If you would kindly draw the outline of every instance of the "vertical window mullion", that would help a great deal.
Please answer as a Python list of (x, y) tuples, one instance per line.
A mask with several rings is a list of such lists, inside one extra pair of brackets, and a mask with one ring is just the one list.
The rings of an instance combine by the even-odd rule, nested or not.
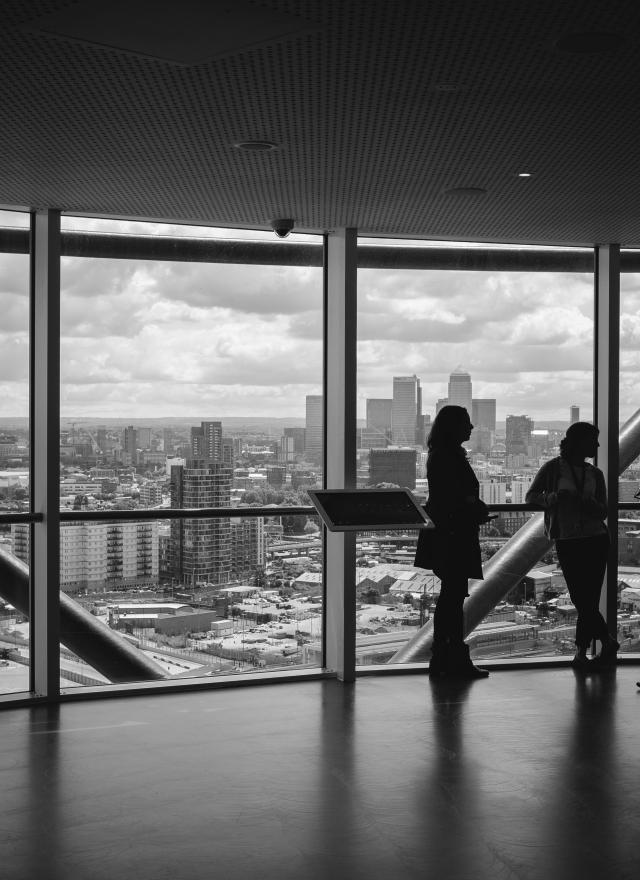
[(60, 664), (59, 653), (60, 631), (59, 608), (60, 571), (59, 548), (59, 472), (60, 332), (60, 211), (38, 210), (32, 214), (31, 297), (31, 414), (31, 509), (44, 515), (42, 521), (33, 524), (31, 550), (31, 623), (32, 689), (38, 695), (53, 699), (59, 695)]
[(615, 633), (617, 626), (618, 511), (619, 447), (619, 365), (620, 335), (620, 247), (616, 243), (596, 247), (595, 282), (595, 326), (594, 407), (595, 421), (600, 430), (600, 446), (597, 463), (604, 473), (607, 485), (608, 501), (608, 522), (611, 535), (611, 541), (606, 580), (606, 587), (601, 600), (601, 609), (607, 620), (610, 632)]
[[(325, 416), (324, 431), (325, 463), (324, 484), (327, 489), (352, 489), (356, 487), (356, 435), (357, 255), (357, 233), (355, 229), (343, 229), (326, 236), (326, 276), (327, 282), (325, 333)], [(347, 682), (355, 680), (355, 558), (356, 532), (325, 532), (325, 667), (336, 672), (340, 680)]]

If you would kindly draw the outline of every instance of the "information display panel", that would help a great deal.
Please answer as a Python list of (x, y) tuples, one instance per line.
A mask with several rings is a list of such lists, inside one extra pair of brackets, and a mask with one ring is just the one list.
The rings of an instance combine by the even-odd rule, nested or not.
[(308, 490), (308, 494), (324, 523), (330, 531), (388, 530), (408, 528), (421, 528), (433, 525), (424, 510), (407, 489), (362, 489), (360, 490)]

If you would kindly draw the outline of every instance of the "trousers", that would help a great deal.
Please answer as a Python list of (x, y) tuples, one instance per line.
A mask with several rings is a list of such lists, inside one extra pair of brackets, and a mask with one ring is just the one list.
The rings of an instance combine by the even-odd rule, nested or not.
[(604, 640), (608, 638), (607, 624), (599, 610), (600, 595), (607, 564), (609, 537), (606, 533), (601, 535), (572, 539), (556, 539), (556, 547), (559, 563), (566, 581), (570, 597), (578, 613), (575, 641), (577, 648), (586, 649), (593, 639)]
[(443, 575), (441, 579), (441, 587), (434, 614), (434, 645), (443, 645), (447, 643), (457, 647), (462, 644), (464, 639), (463, 622), (463, 605), (467, 593), (468, 577), (457, 574)]

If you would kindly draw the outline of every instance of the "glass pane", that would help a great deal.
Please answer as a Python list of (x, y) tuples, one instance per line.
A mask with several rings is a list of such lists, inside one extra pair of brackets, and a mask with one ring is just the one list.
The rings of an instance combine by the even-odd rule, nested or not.
[[(285, 517), (234, 517), (220, 520), (72, 522), (63, 524), (61, 549), (64, 593), (85, 611), (80, 626), (91, 633), (90, 652), (74, 653), (72, 640), (61, 648), (62, 686), (93, 685), (146, 678), (197, 677), (320, 665), (322, 657), (322, 592), (321, 543), (317, 521), (315, 531), (292, 532), (282, 521)], [(173, 575), (172, 546), (176, 527), (181, 525), (183, 542), (200, 542), (218, 547), (221, 532), (231, 544), (234, 577), (186, 584)], [(120, 633), (128, 654), (124, 679), (113, 677), (113, 648), (104, 629)], [(208, 532), (211, 522), (217, 524), (218, 531)]]
[[(13, 253), (0, 249), (0, 515), (29, 512), (29, 258), (27, 253)], [(0, 693), (29, 691), (29, 619), (28, 556), (16, 542), (11, 521), (0, 522)], [(29, 226), (29, 215), (16, 212), (0, 211), (0, 240), (15, 243), (15, 232), (26, 233)]]
[[(560, 441), (570, 421), (593, 419), (593, 272), (558, 271), (558, 262), (582, 254), (586, 265), (591, 265), (591, 252), (555, 249), (553, 253), (527, 248), (530, 271), (389, 268), (359, 270), (358, 363), (358, 486), (365, 487), (399, 486), (409, 488), (422, 503), (427, 499), (426, 444), (431, 424), (442, 405), (453, 403), (467, 408), (475, 427), (467, 446), (469, 460), (479, 480), (481, 497), (486, 503), (507, 507), (484, 531), (483, 550), (485, 557), (506, 542), (531, 514), (509, 511), (507, 505), (524, 503), (526, 492), (541, 464), (558, 454)], [(404, 572), (381, 601), (396, 606), (383, 616), (372, 610), (373, 626), (361, 619), (367, 639), (400, 642), (411, 627), (418, 628), (430, 612), (440, 586), (433, 574), (412, 568), (415, 540), (400, 540), (401, 547), (392, 554), (389, 548), (378, 558), (380, 536), (363, 555), (370, 570), (403, 557)], [(558, 651), (558, 645), (538, 635), (559, 625), (555, 613), (541, 625), (540, 588), (534, 602), (535, 583), (546, 584), (547, 572), (542, 571), (509, 597), (510, 609), (497, 608), (468, 640), (477, 656), (493, 656), (502, 652), (521, 656)], [(511, 641), (478, 636), (490, 626), (501, 631), (504, 621), (510, 628), (536, 626), (537, 638)], [(403, 582), (412, 583), (418, 575), (425, 581), (409, 602), (401, 603)], [(378, 592), (364, 573), (368, 589)], [(396, 242), (417, 247), (417, 242)]]
[[(62, 262), (61, 510), (114, 511), (129, 509), (280, 506), (308, 506), (307, 488), (322, 484), (322, 445), (318, 443), (317, 413), (322, 413), (322, 271), (320, 267), (180, 262), (180, 244), (172, 261), (65, 257)], [(62, 528), (62, 589), (142, 650), (168, 675), (207, 675), (320, 662), (308, 644), (321, 644), (322, 580), (319, 525), (308, 515), (261, 518), (231, 515), (225, 518), (138, 522), (64, 522)], [(124, 249), (128, 234), (250, 238), (231, 231), (65, 218), (64, 228), (122, 234)], [(290, 235), (289, 243), (321, 242), (320, 237)], [(314, 590), (293, 582), (304, 573), (313, 578)]]
[[(417, 532), (401, 532), (357, 534), (356, 604), (357, 665), (399, 662), (393, 656), (415, 636), (419, 629), (432, 619), (440, 588), (440, 581), (433, 573), (413, 566)], [(513, 588), (466, 639), (474, 659), (490, 658), (499, 659), (565, 655), (572, 656), (575, 651), (575, 609), (570, 601), (567, 588), (554, 549), (549, 549), (537, 565), (517, 579)], [(482, 557), (484, 564), (503, 548), (506, 543), (534, 514), (528, 512), (503, 513), (481, 535)], [(471, 591), (482, 582), (470, 582)]]
[[(640, 546), (637, 541), (640, 536), (640, 438), (631, 438), (630, 462), (619, 478), (619, 502), (636, 503), (636, 509), (620, 510), (618, 526), (618, 637), (621, 652), (640, 652)], [(621, 276), (621, 317), (620, 360), (620, 414), (621, 426), (638, 415), (640, 408), (639, 382), (640, 370), (640, 273), (624, 272)], [(638, 252), (626, 252), (637, 258)]]

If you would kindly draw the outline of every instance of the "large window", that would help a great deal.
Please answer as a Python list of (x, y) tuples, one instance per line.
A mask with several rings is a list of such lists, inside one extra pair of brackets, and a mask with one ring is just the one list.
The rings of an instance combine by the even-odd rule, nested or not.
[[(394, 241), (383, 258), (384, 268), (361, 268), (358, 273), (358, 392), (359, 414), (358, 483), (363, 487), (394, 485), (408, 488), (424, 501), (427, 497), (426, 442), (432, 421), (442, 404), (453, 403), (467, 407), (475, 428), (467, 446), (469, 458), (480, 483), (481, 498), (487, 503), (506, 507), (482, 533), (484, 561), (505, 551), (509, 539), (532, 515), (508, 506), (523, 504), (526, 491), (542, 462), (558, 453), (558, 443), (571, 420), (593, 418), (593, 254), (589, 251), (427, 246)], [(436, 577), (412, 568), (415, 535), (364, 537), (359, 549), (357, 581), (368, 589), (357, 588), (359, 661), (367, 663), (365, 645), (371, 643), (374, 657), (376, 641), (403, 642), (429, 617), (440, 587)], [(567, 591), (551, 552), (532, 572), (522, 571), (504, 601), (470, 640), (476, 656), (525, 655), (562, 652), (573, 639), (557, 609)], [(373, 253), (381, 243), (368, 240), (360, 250)], [(557, 640), (553, 644), (539, 632), (556, 629)], [(374, 257), (359, 258), (360, 265), (376, 262)]]
[[(618, 638), (623, 652), (636, 652), (640, 650), (640, 457), (636, 456), (621, 473), (619, 483), (619, 501), (627, 508), (620, 511), (618, 525)], [(621, 297), (620, 308), (620, 417), (621, 427), (637, 417), (640, 407), (640, 388), (638, 380), (640, 375), (640, 272), (622, 272), (620, 282)], [(637, 260), (640, 255), (638, 251), (623, 252), (622, 258)], [(640, 442), (634, 440), (633, 444), (640, 454)], [(636, 509), (628, 509), (632, 505), (636, 505)]]
[[(202, 228), (64, 218), (63, 229), (83, 255), (63, 257), (61, 281), (61, 584), (63, 591), (170, 677), (273, 669), (321, 662), (323, 584), (320, 527), (308, 514), (241, 515), (241, 509), (260, 507), (307, 508), (306, 489), (322, 483), (322, 240), (316, 236), (291, 235), (279, 248), (272, 235)], [(153, 519), (154, 509), (226, 508), (228, 517)], [(118, 520), (118, 511), (150, 510), (145, 519)], [(84, 512), (113, 512), (113, 519), (80, 520)], [(64, 645), (61, 659), (64, 672), (77, 662)], [(84, 679), (101, 679), (89, 672)]]
[(0, 693), (29, 691), (29, 596), (28, 567), (17, 558), (15, 535), (16, 524), (10, 518), (29, 512), (30, 445), (29, 438), (29, 254), (17, 252), (28, 233), (29, 219), (27, 214), (1, 211), (0, 227), (3, 244), (0, 244), (0, 517), (0, 661)]

